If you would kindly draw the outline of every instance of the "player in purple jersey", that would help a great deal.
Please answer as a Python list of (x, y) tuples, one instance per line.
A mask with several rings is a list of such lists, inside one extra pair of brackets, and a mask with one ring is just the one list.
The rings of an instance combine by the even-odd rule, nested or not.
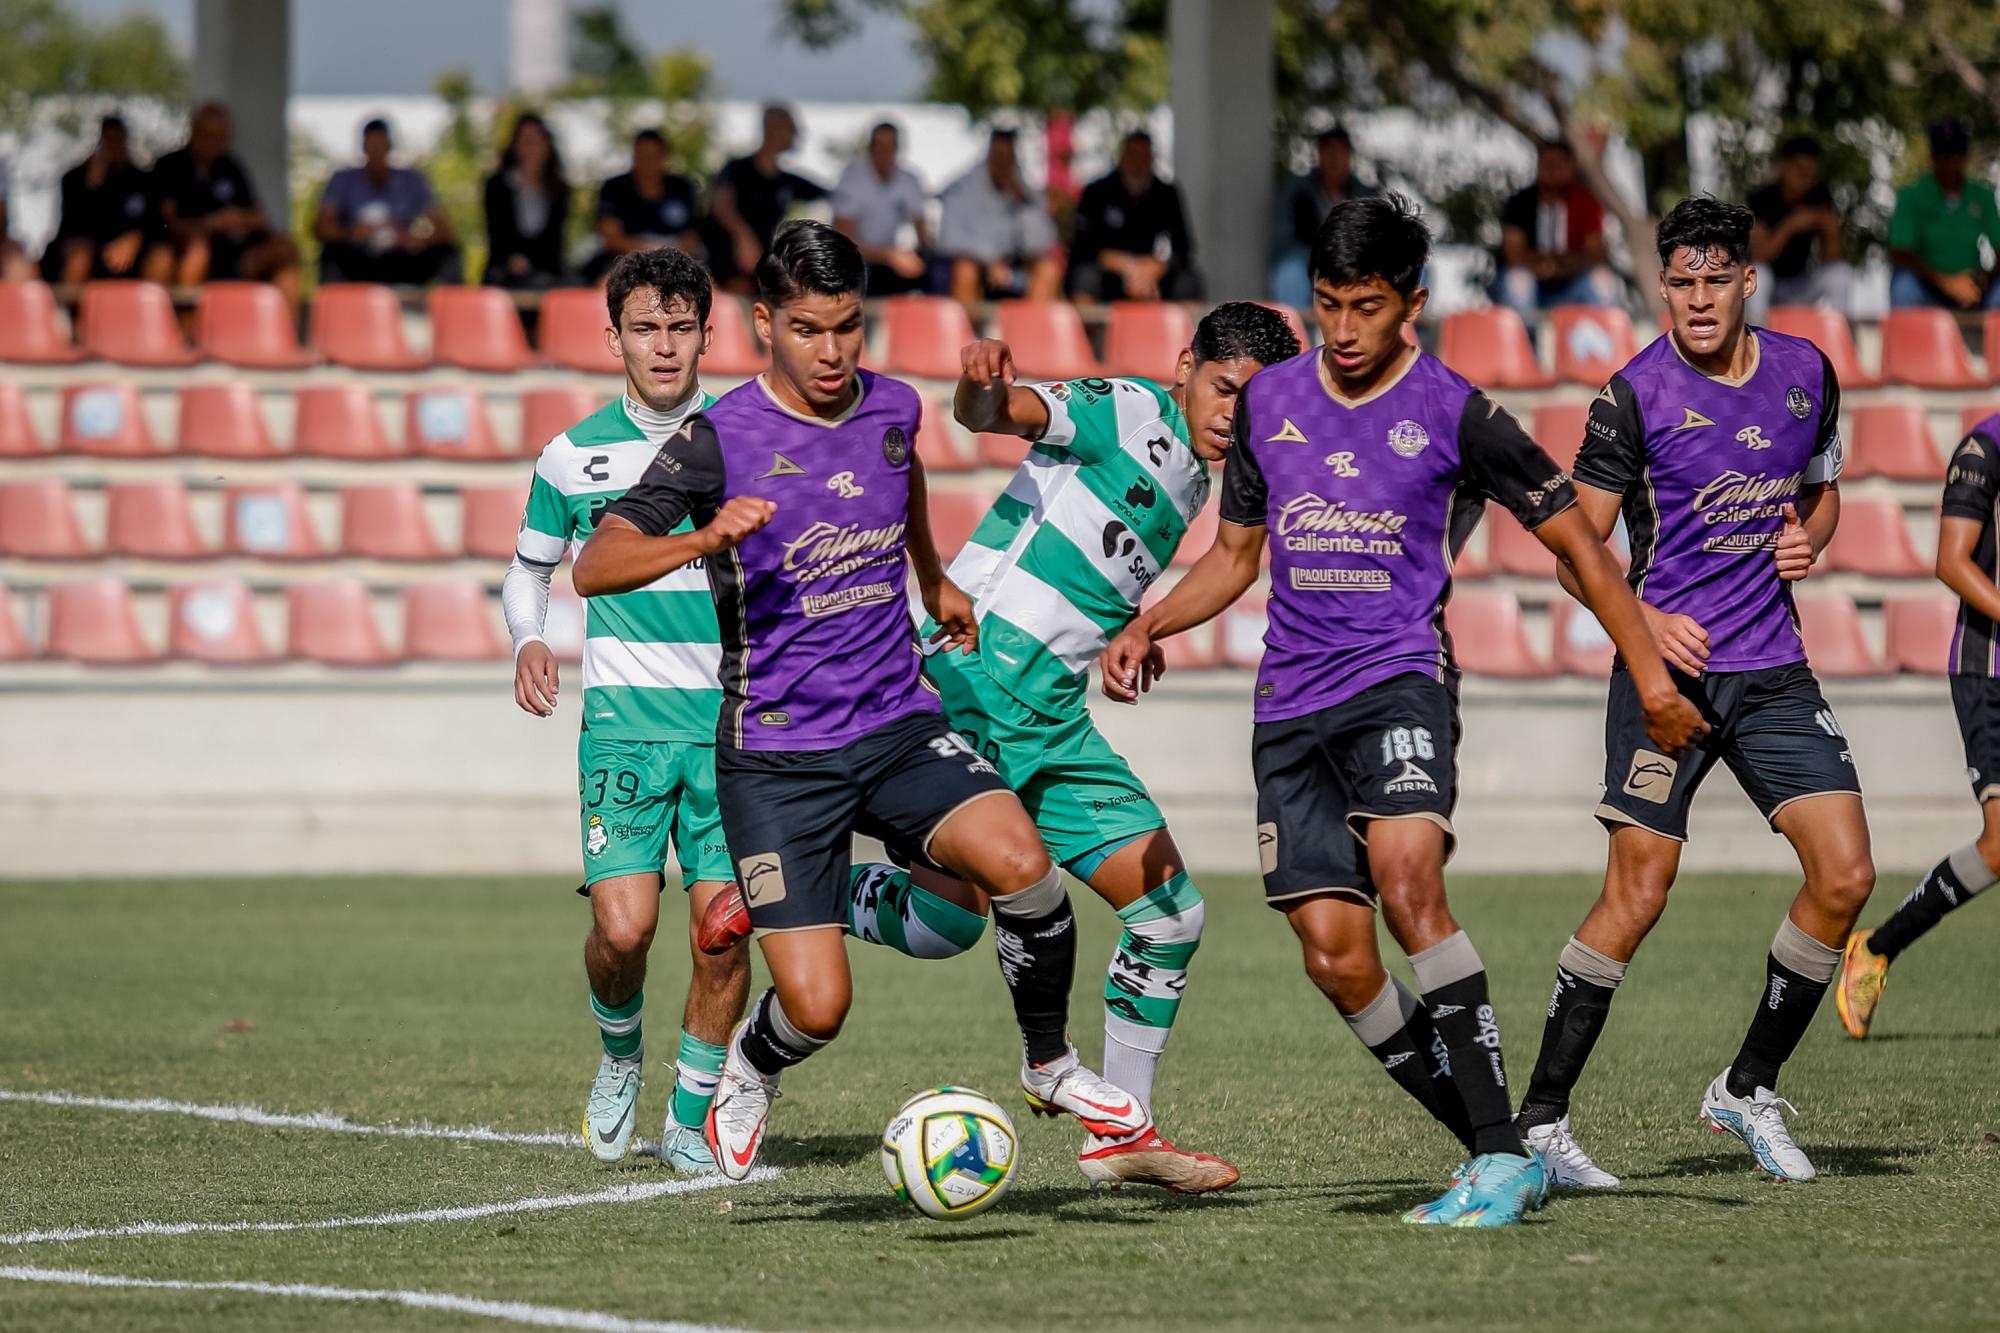
[(2000, 735), (2000, 585), (1996, 585), (1996, 505), (2000, 505), (2000, 413), (1977, 422), (1952, 455), (1943, 495), (1935, 574), (1962, 600), (1947, 662), (1954, 708), (1962, 734), (1967, 776), (1982, 812), (1982, 832), (1976, 840), (1954, 851), (1934, 867), (1879, 928), (1854, 933), (1846, 942), (1835, 1002), (1844, 1027), (1856, 1040), (1867, 1037), (1891, 961), (1949, 912), (2000, 881)]
[(1698, 197), (1675, 206), (1659, 226), (1661, 288), (1674, 328), (1631, 360), (1594, 400), (1575, 474), (1579, 508), (1603, 535), (1623, 514), (1632, 542), (1631, 582), (1681, 691), (1699, 707), (1712, 730), (1682, 757), (1649, 744), (1638, 722), (1633, 673), (1616, 665), (1610, 682), (1604, 800), (1597, 812), (1611, 837), (1601, 896), (1561, 952), (1541, 1052), (1517, 1121), (1563, 1185), (1613, 1187), (1619, 1181), (1593, 1164), (1571, 1134), (1568, 1103), (1630, 960), (1661, 914), (1677, 872), (1691, 797), (1718, 761), (1726, 765), (1769, 822), (1796, 849), (1805, 881), (1771, 943), (1765, 986), (1739, 1053), (1701, 1098), (1702, 1123), (1742, 1138), (1761, 1169), (1782, 1180), (1809, 1180), (1815, 1171), (1789, 1135), (1774, 1085), (1835, 974), (1842, 946), (1872, 888), (1874, 871), (1858, 780), (1846, 741), (1806, 661), (1790, 595), (1833, 535), (1839, 512), (1839, 386), (1825, 357), (1810, 342), (1746, 326), (1744, 308), (1758, 278), (1747, 262), (1752, 214), (1741, 207)]
[[(852, 1002), (845, 942), (851, 836), (858, 831), (915, 848), (991, 896), (999, 954), (1024, 1040), (1022, 1087), (1038, 1112), (1073, 1114), (1095, 1134), (1123, 1138), (1151, 1123), (1138, 1100), (1081, 1065), (1065, 1031), (1075, 960), (1074, 916), (1060, 877), (1026, 811), (992, 766), (945, 725), (935, 693), (926, 688), (905, 589), (911, 566), (940, 639), (969, 648), (977, 638), (972, 602), (946, 578), (930, 536), (921, 468), (914, 455), (922, 405), (909, 385), (862, 370), (864, 262), (852, 241), (820, 223), (782, 225), (758, 270), (757, 332), (771, 347), (770, 369), (720, 400), (664, 446), (638, 484), (610, 506), (576, 563), (573, 580), (585, 597), (631, 590), (704, 557), (723, 638), (716, 780), (724, 830), (774, 984), (733, 1036), (706, 1131), (720, 1171), (740, 1180), (753, 1168), (780, 1074), (834, 1039)], [(678, 536), (670, 530), (687, 516), (702, 526)]]
[[(1614, 640), (1632, 653), (1651, 736), (1669, 754), (1691, 743), (1704, 724), (1674, 687), (1615, 562), (1575, 505), (1569, 478), (1490, 398), (1401, 338), (1428, 298), (1419, 281), (1429, 250), (1422, 218), (1390, 196), (1337, 204), (1321, 227), (1310, 262), (1323, 348), (1259, 372), (1240, 397), (1222, 485), (1221, 524), (1215, 543), (1178, 585), (1104, 650), (1105, 693), (1130, 703), (1161, 669), (1157, 640), (1220, 615), (1254, 583), (1268, 542), (1272, 573), (1270, 624), (1256, 691), (1252, 757), (1258, 792), (1258, 844), (1267, 898), (1298, 934), (1308, 974), (1396, 1081), (1461, 1138), (1471, 1156), (1443, 1197), (1408, 1214), (1406, 1221), (1467, 1226), (1508, 1225), (1545, 1197), (1544, 1170), (1512, 1126), (1500, 1039), (1482, 962), (1447, 906), (1442, 869), (1452, 850), (1458, 729), (1457, 668), (1442, 620), (1455, 558), (1491, 497), (1506, 506), (1559, 557)], [(1374, 904), (1379, 900), (1388, 928), (1413, 963), (1423, 1004), (1387, 974), (1377, 948)]]

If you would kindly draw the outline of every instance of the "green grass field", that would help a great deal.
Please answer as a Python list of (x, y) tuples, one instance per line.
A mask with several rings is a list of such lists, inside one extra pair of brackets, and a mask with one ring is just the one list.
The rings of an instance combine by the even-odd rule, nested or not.
[[(759, 1329), (1466, 1327), (1972, 1327), (2000, 1320), (1992, 1260), (2000, 1232), (2000, 990), (1993, 982), (2000, 909), (1975, 903), (1905, 957), (1868, 1043), (1844, 1038), (1829, 1003), (1786, 1075), (1797, 1135), (1823, 1173), (1813, 1185), (1782, 1187), (1753, 1176), (1742, 1148), (1695, 1125), (1698, 1094), (1735, 1052), (1790, 883), (1752, 877), (1690, 880), (1633, 970), (1578, 1102), (1579, 1133), (1625, 1189), (1557, 1199), (1527, 1226), (1488, 1234), (1406, 1228), (1397, 1214), (1441, 1189), (1457, 1146), (1399, 1094), (1302, 978), (1289, 933), (1246, 878), (1208, 878), (1209, 930), (1156, 1099), (1167, 1132), (1240, 1163), (1242, 1184), (1212, 1199), (1089, 1192), (1073, 1168), (1074, 1132), (1021, 1114), (1023, 1174), (999, 1208), (963, 1225), (926, 1222), (889, 1197), (874, 1159), (878, 1130), (908, 1093), (944, 1081), (982, 1088), (1013, 1109), (1014, 1037), (990, 947), (941, 965), (852, 944), (860, 997), (843, 1039), (788, 1078), (765, 1154), (779, 1179), (663, 1197), (454, 1221), (18, 1243), (19, 1232), (157, 1223), (306, 1222), (572, 1194), (673, 1179), (657, 1162), (602, 1169), (580, 1147), (380, 1137), (0, 1099), (0, 1269), (31, 1267), (145, 1278), (424, 1291), (653, 1320)], [(535, 1133), (574, 1127), (597, 1055), (577, 955), (587, 911), (560, 880), (369, 880), (0, 885), (0, 1090), (238, 1104), (380, 1124), (484, 1125)], [(504, 1327), (469, 1314), (224, 1291), (106, 1290), (0, 1280), (0, 1329)], [(1531, 1066), (1554, 958), (1594, 885), (1566, 879), (1460, 879), (1453, 898), (1493, 973), (1516, 1086)], [(1094, 1059), (1109, 914), (1079, 900), (1085, 943), (1072, 1024)], [(665, 929), (648, 1010), (653, 1058), (671, 1059), (686, 961)], [(641, 1132), (656, 1135), (672, 1073), (655, 1065)], [(1901, 894), (1887, 876), (1871, 922)]]

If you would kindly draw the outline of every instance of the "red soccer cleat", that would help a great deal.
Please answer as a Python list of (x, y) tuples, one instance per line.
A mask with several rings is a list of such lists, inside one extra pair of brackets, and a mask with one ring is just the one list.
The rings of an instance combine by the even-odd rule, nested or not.
[(752, 934), (752, 927), (745, 900), (739, 885), (732, 881), (712, 900), (700, 919), (696, 940), (697, 946), (704, 954), (715, 955), (724, 953)]

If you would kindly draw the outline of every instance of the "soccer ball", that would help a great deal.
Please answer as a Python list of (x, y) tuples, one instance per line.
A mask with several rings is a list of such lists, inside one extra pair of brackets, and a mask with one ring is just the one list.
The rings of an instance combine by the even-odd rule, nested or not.
[(985, 1211), (1005, 1193), (1012, 1181), (1018, 1156), (1015, 1130), (1003, 1109), (982, 1094), (965, 1088), (941, 1087), (918, 1094), (905, 1103), (882, 1133), (881, 1164), (893, 1192), (926, 1216), (939, 1219), (966, 1218)]

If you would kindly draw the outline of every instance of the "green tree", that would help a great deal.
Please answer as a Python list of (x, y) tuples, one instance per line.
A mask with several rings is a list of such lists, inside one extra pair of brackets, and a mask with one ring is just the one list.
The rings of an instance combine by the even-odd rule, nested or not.
[[(0, 110), (0, 129), (26, 131), (35, 121), (38, 109), (47, 99), (105, 94), (159, 98), (175, 103), (185, 102), (190, 84), (188, 66), (155, 16), (135, 12), (97, 25), (76, 18), (59, 0), (0, 0)], [(73, 109), (56, 118), (66, 129), (74, 131), (81, 118)]]

